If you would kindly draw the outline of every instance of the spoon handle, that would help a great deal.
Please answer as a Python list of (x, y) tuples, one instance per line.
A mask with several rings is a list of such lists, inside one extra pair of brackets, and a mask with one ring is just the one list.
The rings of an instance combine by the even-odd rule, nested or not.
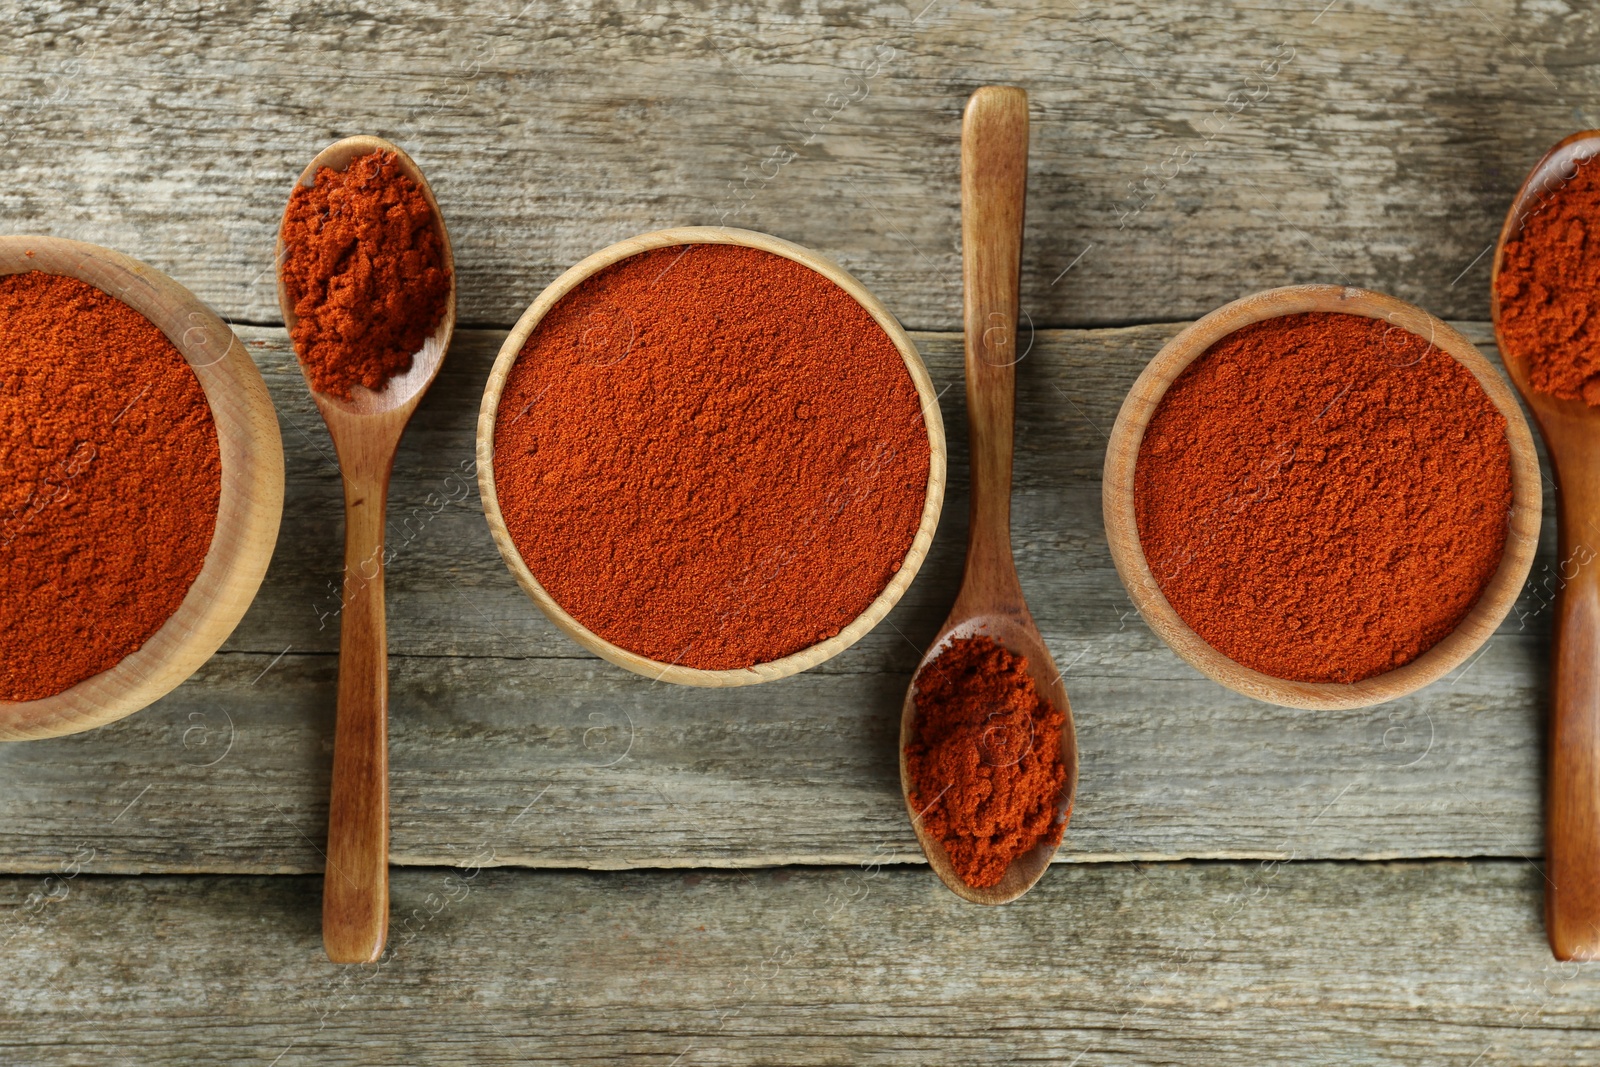
[(387, 701), (388, 693), (384, 580), (384, 536), (387, 488), (393, 453), (376, 462), (354, 462), (340, 450), (344, 473), (346, 535), (336, 722), (323, 905), (323, 931), (326, 953), (334, 963), (373, 962), (382, 954), (387, 932), (389, 887), (388, 882), (389, 808), (387, 757)]
[(1015, 391), (1016, 337), (1020, 306), (1019, 289), (1029, 128), (1026, 92), (1016, 87), (984, 86), (973, 93), (964, 112), (961, 147), (961, 198), (964, 289), (965, 367), (971, 462), (971, 496), (967, 563), (962, 595), (1021, 597), (1010, 546), (1010, 509)]
[(1559, 587), (1555, 607), (1547, 839), (1546, 926), (1552, 949), (1558, 959), (1600, 959), (1600, 566), (1595, 535), (1600, 518), (1600, 454), (1582, 456), (1583, 462), (1562, 464), (1559, 506)]

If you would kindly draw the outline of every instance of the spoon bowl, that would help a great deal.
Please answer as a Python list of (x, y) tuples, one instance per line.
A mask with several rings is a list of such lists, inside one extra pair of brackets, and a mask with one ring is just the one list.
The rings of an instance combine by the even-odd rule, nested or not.
[[(343, 172), (354, 159), (378, 152), (392, 153), (401, 172), (416, 183), (429, 205), (442, 248), (445, 269), (451, 279), (444, 316), (406, 371), (390, 378), (379, 392), (355, 385), (350, 400), (312, 391), (312, 396), (326, 420), (330, 411), (352, 416), (373, 416), (405, 410), (407, 417), (437, 375), (453, 335), (456, 317), (456, 278), (450, 241), (435, 196), (419, 167), (401, 148), (382, 138), (360, 135), (343, 139), (324, 148), (310, 161), (297, 180), (296, 186), (312, 187), (321, 169)], [(287, 253), (280, 228), (276, 252), (278, 297), (286, 329), (292, 333), (298, 322), (281, 268)]]
[[(900, 734), (900, 771), (903, 784), (912, 781), (905, 755), (915, 731), (917, 681), (928, 667), (954, 640), (985, 635), (1013, 654), (1026, 658), (1028, 674), (1041, 694), (1065, 715), (1060, 748), (1067, 775), (1057, 799), (1057, 820), (1063, 823), (1069, 821), (1077, 784), (1078, 758), (1068, 696), (1061, 673), (1031, 619), (1003, 611), (968, 615), (957, 620), (954, 613), (921, 660), (903, 704)], [(925, 855), (936, 874), (957, 895), (973, 903), (992, 905), (1007, 903), (1020, 897), (1038, 881), (1053, 859), (1058, 847), (1043, 842), (1013, 860), (998, 883), (988, 887), (971, 887), (957, 873), (942, 842), (925, 828), (920, 812), (912, 809), (908, 795), (912, 824)]]
[(1497, 285), (1503, 266), (1506, 246), (1518, 235), (1524, 222), (1540, 209), (1541, 201), (1555, 193), (1575, 175), (1577, 165), (1600, 154), (1600, 129), (1572, 134), (1551, 149), (1530, 172), (1514, 198), (1502, 225), (1491, 266), (1490, 309), (1503, 362), (1511, 379), (1534, 414), (1542, 430), (1549, 426), (1588, 426), (1600, 420), (1600, 409), (1592, 408), (1581, 400), (1566, 399), (1538, 391), (1532, 385), (1529, 366), (1521, 353), (1504, 346), (1500, 328), (1502, 311)]
[(1027, 606), (1013, 560), (1009, 533), (1015, 397), (1016, 328), (1020, 318), (1019, 288), (1029, 130), (1026, 93), (1016, 87), (986, 86), (973, 93), (964, 112), (961, 148), (962, 239), (964, 274), (965, 369), (971, 461), (971, 494), (967, 554), (961, 590), (939, 634), (921, 661), (903, 704), (900, 739), (900, 778), (908, 814), (932, 869), (951, 891), (971, 902), (991, 905), (1009, 903), (1026, 893), (1043, 875), (1059, 846), (1042, 842), (1012, 860), (997, 885), (970, 887), (955, 870), (942, 843), (928, 833), (913, 800), (905, 749), (915, 736), (917, 680), (952, 639), (981, 633), (1027, 661), (1029, 674), (1038, 689), (1063, 715), (1060, 751), (1066, 774), (1057, 805), (1062, 824), (1069, 818), (1079, 774), (1072, 711), (1062, 678)]
[(1584, 131), (1562, 140), (1533, 168), (1512, 203), (1502, 226), (1491, 270), (1491, 312), (1503, 362), (1541, 430), (1558, 490), (1558, 586), (1554, 606), (1546, 847), (1546, 930), (1556, 959), (1600, 960), (1600, 667), (1600, 566), (1596, 565), (1600, 525), (1600, 410), (1577, 399), (1563, 399), (1535, 389), (1525, 355), (1506, 344), (1498, 288), (1506, 248), (1543, 201), (1574, 176), (1578, 163), (1600, 154), (1600, 131)]
[[(433, 193), (417, 165), (397, 146), (377, 137), (359, 136), (341, 140), (317, 154), (296, 183), (311, 188), (321, 168), (343, 171), (352, 160), (375, 152), (393, 153), (401, 171), (419, 187), (430, 207), (450, 279), (444, 313), (407, 370), (388, 379), (378, 391), (353, 385), (349, 400), (311, 390), (337, 451), (344, 489), (345, 534), (337, 708), (324, 888), (324, 945), (331, 962), (370, 963), (381, 956), (387, 934), (389, 814), (387, 759), (387, 675), (384, 579), (386, 498), (394, 457), (407, 422), (441, 366), (455, 326), (456, 278), (447, 230)], [(297, 320), (282, 270), (286, 252), (280, 227), (278, 287), (280, 303), (291, 337)]]

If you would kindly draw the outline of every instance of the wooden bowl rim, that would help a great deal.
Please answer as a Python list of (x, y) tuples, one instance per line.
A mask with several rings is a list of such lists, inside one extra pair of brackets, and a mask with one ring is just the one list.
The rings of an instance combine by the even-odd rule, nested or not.
[[(491, 532), (504, 560), (526, 593), (558, 628), (589, 651), (632, 672), (657, 680), (692, 686), (731, 687), (774, 681), (811, 668), (847, 649), (881, 621), (905, 593), (927, 555), (941, 511), (946, 474), (946, 443), (938, 398), (919, 353), (901, 325), (864, 286), (840, 266), (801, 246), (764, 233), (728, 227), (674, 227), (647, 232), (611, 245), (583, 259), (551, 283), (523, 313), (501, 347), (485, 388), (477, 432), (477, 471), (481, 497)], [(612, 264), (649, 250), (686, 244), (729, 244), (760, 249), (802, 264), (833, 281), (863, 306), (896, 345), (919, 395), (930, 448), (928, 482), (920, 524), (896, 574), (866, 609), (833, 637), (776, 660), (736, 669), (706, 670), (665, 663), (629, 651), (595, 634), (563, 609), (529, 570), (504, 523), (494, 482), (493, 449), (496, 414), (507, 379), (528, 338), (549, 310), (582, 282)]]
[(218, 436), (222, 481), (216, 525), (202, 568), (179, 607), (142, 646), (111, 667), (49, 697), (24, 702), (0, 702), (0, 740), (36, 739), (78, 732), (109, 723), (144, 708), (177, 687), (212, 656), (237, 626), (258, 590), (274, 551), (283, 507), (284, 461), (276, 413), (260, 372), (231, 328), (196, 296), (163, 273), (131, 257), (100, 246), (58, 238), (20, 235), (0, 237), (0, 275), (34, 270), (78, 279), (125, 303), (156, 325), (186, 359), (202, 384)]
[[(976, 905), (999, 906), (1014, 902), (1029, 892), (1052, 866), (1070, 825), (1080, 773), (1080, 758), (1073, 711), (1062, 671), (1058, 670), (1043, 638), (1029, 617), (1026, 624), (1012, 615), (986, 614), (972, 617), (941, 631), (920, 659), (903, 699), (898, 737), (898, 764), (903, 799), (910, 822), (929, 864), (944, 885), (961, 898)], [(1067, 774), (1056, 799), (1056, 818), (1063, 830), (1063, 840), (1052, 845), (1042, 841), (1010, 861), (999, 883), (985, 887), (970, 886), (957, 872), (942, 839), (931, 832), (912, 802), (913, 777), (906, 751), (916, 735), (916, 697), (921, 674), (957, 640), (985, 636), (1014, 651), (1027, 640), (1022, 633), (1034, 633), (1045, 658), (1028, 655), (1028, 672), (1038, 692), (1062, 713), (1061, 756)]]
[[(1367, 707), (1408, 695), (1439, 679), (1467, 660), (1494, 632), (1514, 604), (1530, 571), (1537, 547), (1542, 511), (1541, 477), (1531, 432), (1509, 385), (1488, 360), (1458, 331), (1416, 306), (1387, 295), (1353, 287), (1319, 284), (1286, 286), (1252, 294), (1212, 311), (1168, 341), (1142, 372), (1125, 399), (1110, 435), (1104, 471), (1102, 505), (1112, 559), (1128, 594), (1149, 625), (1180, 657), (1222, 686), (1249, 697), (1282, 706), (1314, 710), (1335, 710)], [(1511, 455), (1512, 499), (1506, 544), (1500, 564), (1472, 609), (1451, 633), (1406, 665), (1355, 683), (1318, 683), (1284, 680), (1244, 666), (1218, 652), (1184, 622), (1161, 591), (1140, 546), (1134, 507), (1134, 474), (1145, 429), (1171, 383), (1216, 341), (1251, 323), (1298, 312), (1340, 312), (1384, 320), (1428, 339), (1469, 370), (1506, 421), (1506, 433)]]

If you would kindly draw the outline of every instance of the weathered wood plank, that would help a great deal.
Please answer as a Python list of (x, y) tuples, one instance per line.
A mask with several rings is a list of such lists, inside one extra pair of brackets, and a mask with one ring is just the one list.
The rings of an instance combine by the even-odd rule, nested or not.
[[(466, 331), (405, 440), (394, 481), (390, 583), (394, 861), (405, 864), (450, 863), (488, 834), (500, 863), (534, 866), (726, 866), (858, 862), (879, 847), (900, 860), (919, 856), (899, 799), (894, 748), (899, 702), (920, 650), (949, 608), (960, 564), (966, 511), (963, 401), (958, 383), (942, 399), (954, 449), (946, 516), (926, 567), (897, 611), (867, 639), (818, 670), (757, 689), (709, 692), (653, 684), (586, 655), (548, 624), (513, 582), (485, 528), (470, 468), (477, 399), (500, 334)], [(1139, 857), (1537, 855), (1544, 663), (1549, 615), (1536, 588), (1476, 662), (1410, 699), (1366, 712), (1310, 713), (1274, 708), (1228, 694), (1175, 658), (1134, 615), (1110, 564), (1098, 507), (1102, 436), (1135, 373), (1177, 324), (1116, 330), (1042, 332), (1020, 369), (1016, 520), (1021, 578), (1072, 694), (1082, 749), (1082, 785), (1063, 860)], [(276, 559), (255, 605), (223, 653), (164, 702), (108, 728), (69, 738), (0, 747), (0, 870), (47, 872), (80, 848), (96, 850), (95, 871), (316, 872), (322, 865), (337, 630), (326, 586), (339, 571), (339, 488), (325, 440), (279, 330), (244, 329), (280, 409), (288, 455), (288, 507)], [(939, 387), (959, 382), (959, 340), (951, 335), (916, 335)], [(408, 510), (433, 492), (454, 500), (406, 528)]]
[(390, 954), (373, 967), (334, 968), (323, 959), (318, 926), (319, 878), (11, 878), (0, 881), (0, 927), (9, 978), (0, 989), (0, 1058), (10, 1065), (161, 1064), (679, 1063), (1209, 1063), (1580, 1064), (1600, 1056), (1600, 970), (1550, 960), (1539, 921), (1540, 871), (1522, 860), (1469, 863), (1094, 866), (1056, 867), (1026, 899), (1005, 908), (977, 909), (948, 894), (925, 870), (847, 868), (700, 874), (413, 870), (396, 874)]
[(576, 260), (612, 241), (660, 225), (729, 223), (773, 232), (838, 257), (913, 327), (950, 330), (959, 324), (957, 149), (959, 107), (977, 84), (1000, 78), (1029, 88), (1035, 123), (1023, 305), (1041, 325), (1105, 324), (1190, 318), (1244, 292), (1290, 282), (1335, 281), (1388, 290), (1450, 317), (1485, 318), (1488, 246), (1526, 169), (1563, 134), (1596, 124), (1592, 12), (1493, 0), (1440, 10), (1428, 2), (1080, 6), (1043, 2), (800, 3), (721, 10), (700, 0), (670, 0), (634, 10), (604, 0), (360, 3), (75, 4), (36, 0), (6, 9), (7, 50), (0, 57), (0, 163), (9, 177), (0, 199), (5, 228), (102, 242), (161, 266), (227, 314), (251, 322), (280, 322), (270, 275), (274, 232), (289, 183), (316, 150), (337, 136), (367, 131), (400, 141), (429, 172), (458, 245), (463, 322), (509, 325), (543, 285)]

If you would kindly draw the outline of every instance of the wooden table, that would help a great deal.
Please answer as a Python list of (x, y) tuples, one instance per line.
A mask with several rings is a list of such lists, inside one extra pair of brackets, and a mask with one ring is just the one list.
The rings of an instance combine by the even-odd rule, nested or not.
[[(1136, 5), (840, 2), (731, 9), (674, 0), (643, 10), (603, 2), (76, 6), (50, 1), (7, 6), (0, 83), (3, 228), (108, 244), (166, 270), (233, 320), (274, 391), (288, 454), (288, 500), (278, 551), (256, 604), (222, 652), (166, 701), (78, 737), (0, 747), (0, 1061), (7, 1064), (882, 1063), (1582, 1063), (1600, 1055), (1600, 969), (1552, 962), (1541, 927), (1541, 763), (1552, 574), (1548, 546), (1517, 609), (1479, 657), (1418, 696), (1364, 712), (1300, 713), (1231, 696), (1177, 660), (1133, 613), (1109, 563), (1098, 503), (1104, 434), (1138, 369), (1184, 322), (1246, 292), (1290, 282), (1339, 281), (1391, 292), (1456, 322), (1487, 351), (1488, 251), (1520, 177), (1555, 139), (1600, 122), (1599, 19), (1551, 4)], [(951, 489), (935, 551), (904, 602), (870, 637), (820, 669), (762, 688), (710, 693), (652, 684), (582, 653), (536, 613), (493, 549), (472, 479), (472, 429), (491, 358), (511, 321), (562, 268), (615, 239), (663, 225), (722, 223), (770, 231), (839, 259), (911, 327), (938, 383), (953, 441)], [(957, 115), (969, 91), (988, 80), (1027, 86), (1035, 120), (1022, 301), (1037, 331), (1019, 374), (1016, 524), (1020, 575), (1072, 694), (1083, 758), (1078, 806), (1057, 866), (1022, 903), (991, 911), (960, 903), (923, 866), (899, 799), (893, 748), (907, 675), (954, 596), (967, 507), (959, 335)], [(464, 330), (401, 449), (390, 516), (394, 912), (390, 952), (379, 966), (335, 968), (322, 957), (318, 921), (334, 690), (340, 530), (337, 471), (278, 322), (272, 279), (273, 234), (290, 181), (317, 148), (357, 131), (401, 142), (431, 176), (457, 245)]]

